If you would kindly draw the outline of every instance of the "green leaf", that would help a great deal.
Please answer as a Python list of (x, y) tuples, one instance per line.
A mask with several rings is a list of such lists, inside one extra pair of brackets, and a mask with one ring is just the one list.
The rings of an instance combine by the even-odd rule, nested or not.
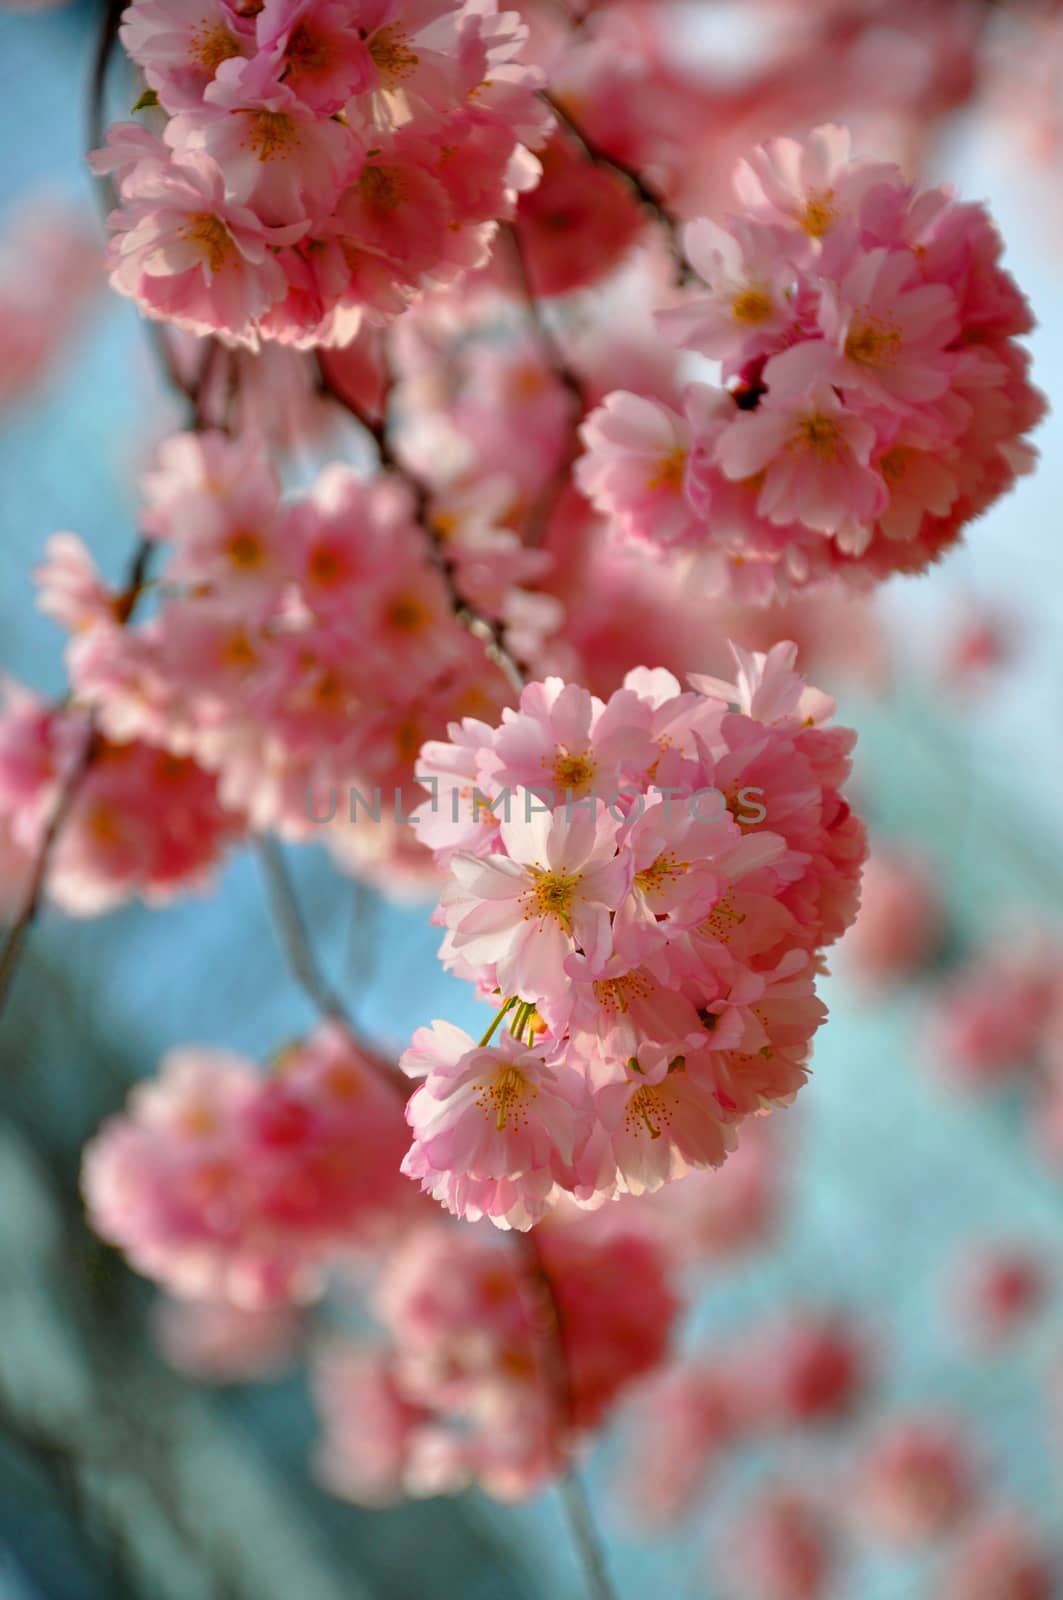
[(147, 108), (155, 107), (159, 104), (158, 95), (153, 89), (148, 88), (144, 90), (131, 109), (133, 114)]

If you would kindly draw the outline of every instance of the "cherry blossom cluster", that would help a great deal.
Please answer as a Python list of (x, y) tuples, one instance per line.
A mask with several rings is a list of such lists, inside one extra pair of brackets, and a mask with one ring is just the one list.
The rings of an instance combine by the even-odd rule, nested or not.
[(827, 725), (834, 704), (794, 671), (795, 647), (781, 644), (766, 655), (737, 651), (738, 682), (693, 677), (686, 692), (669, 672), (637, 669), (605, 703), (559, 678), (531, 684), (497, 727), (468, 718), (422, 750), (419, 774), (431, 797), (416, 811), (416, 829), (448, 874), (436, 918), (447, 928), (441, 953), (447, 967), (498, 1000), (495, 1018), (480, 1042), (445, 1021), (419, 1031), (399, 1064), (421, 1082), (406, 1112), (414, 1138), (403, 1169), (455, 1214), (524, 1230), (538, 1221), (562, 1193), (591, 1206), (620, 1194), (649, 1192), (692, 1169), (722, 1164), (744, 1119), (789, 1103), (805, 1080), (812, 1036), (826, 1013), (814, 990), (821, 951), (843, 932), (856, 912), (865, 830), (842, 796), (854, 735)]
[(184, 1047), (165, 1058), (158, 1077), (133, 1089), (126, 1109), (106, 1122), (84, 1151), (83, 1186), (91, 1222), (101, 1236), (122, 1248), (133, 1266), (180, 1297), (229, 1302), (250, 1311), (282, 1301), (314, 1298), (324, 1287), (324, 1273), (393, 1237), (416, 1215), (418, 1197), (397, 1174), (405, 1142), (401, 1098), (379, 1062), (367, 1056), (338, 1025), (328, 1024), (280, 1054), (267, 1074), (242, 1057), (203, 1047)]
[(410, 1495), (448, 1494), (476, 1481), (499, 1500), (523, 1499), (564, 1470), (573, 1444), (599, 1427), (630, 1385), (665, 1361), (678, 1308), (662, 1252), (643, 1237), (621, 1233), (601, 1239), (579, 1222), (543, 1229), (537, 1238), (559, 1328), (553, 1331), (539, 1297), (537, 1274), (487, 1230), (455, 1228), (439, 1223), (411, 1231), (390, 1257), (373, 1295), (373, 1309), (388, 1343), (360, 1344), (337, 1341), (321, 1349), (313, 1368), (324, 1435), (318, 1453), (318, 1474), (333, 1492), (359, 1503), (380, 1506)]
[(493, 0), (272, 0), (254, 9), (219, 0), (133, 0), (123, 19), (120, 38), (149, 85), (146, 101), (161, 108), (161, 135), (137, 123), (117, 123), (92, 161), (97, 173), (114, 175), (120, 202), (112, 217), (111, 282), (148, 316), (254, 348), (264, 339), (302, 346), (346, 344), (365, 318), (390, 321), (428, 284), (446, 282), (484, 261), (499, 218), (510, 215), (518, 192), (534, 185), (540, 167), (526, 146), (540, 142), (550, 117), (536, 99), (539, 75), (519, 59), (526, 34), (517, 12), (498, 12)]
[(94, 733), (85, 709), (77, 706), (51, 706), (23, 687), (8, 681), (0, 710), (0, 915), (15, 911), (27, 891), (35, 863), (63, 793), (91, 748), (91, 761), (77, 787), (49, 863), (46, 892), (68, 915), (99, 915), (137, 894), (154, 904), (205, 886), (224, 851), (242, 836), (246, 827), (241, 813), (220, 804), (216, 780), (191, 757), (137, 738), (110, 739)]
[(13, 226), (0, 241), (0, 342), (5, 356), (0, 371), (0, 413), (22, 398), (26, 390), (42, 378), (67, 348), (94, 294), (104, 284), (101, 253), (87, 221), (71, 209), (19, 198), (17, 233)]
[(1034, 460), (1025, 436), (1043, 413), (1043, 400), (1027, 379), (1028, 355), (1016, 340), (1033, 326), (1027, 303), (1000, 261), (1003, 246), (983, 206), (959, 203), (943, 188), (918, 192), (897, 167), (852, 159), (846, 130), (827, 125), (804, 142), (776, 139), (737, 164), (735, 187), (742, 209), (722, 226), (700, 219), (685, 230), (686, 254), (706, 287), (658, 316), (661, 327), (680, 347), (721, 362), (723, 387), (693, 383), (680, 411), (624, 390), (609, 396), (583, 426), (586, 451), (576, 470), (583, 490), (622, 535), (693, 564), (710, 592), (765, 601), (835, 576), (863, 587), (898, 572), (920, 572), (958, 541), (965, 525), (988, 508)]
[[(483, 643), (456, 619), (453, 593), (432, 554), (432, 536), (418, 520), (413, 491), (389, 476), (367, 481), (345, 466), (329, 466), (308, 493), (285, 501), (276, 474), (258, 441), (210, 432), (168, 438), (143, 483), (145, 531), (165, 559), (157, 582), (161, 601), (143, 623), (121, 625), (85, 551), (70, 535), (52, 547), (39, 575), (43, 606), (73, 629), (66, 658), (74, 691), (113, 741), (144, 740), (195, 762), (215, 776), (222, 805), (260, 829), (274, 828), (291, 838), (326, 837), (367, 871), (382, 863), (416, 878), (432, 866), (403, 820), (419, 792), (413, 781), (414, 760), (424, 740), (466, 710), (495, 716), (509, 694), (503, 674), (485, 660)], [(548, 559), (493, 524), (475, 507), (438, 507), (441, 556), (465, 600), (504, 622), (514, 650), (532, 653), (556, 618), (556, 603), (519, 587), (542, 570)]]
[[(676, 1360), (639, 1390), (628, 1410), (628, 1442), (621, 1482), (621, 1495), (631, 1514), (643, 1527), (671, 1524), (692, 1513), (709, 1481), (746, 1446), (840, 1424), (858, 1414), (870, 1394), (870, 1365), (866, 1332), (840, 1313), (812, 1313), (796, 1307), (772, 1323), (743, 1330), (739, 1339), (726, 1343), (716, 1340), (711, 1355)], [(656, 1463), (652, 1481), (647, 1481), (644, 1465), (648, 1459)]]
[(934, 995), (926, 1041), (928, 1062), (960, 1088), (982, 1094), (1019, 1089), (1036, 1150), (1056, 1173), (1063, 1171), (1063, 957), (1058, 929), (1043, 928), (1035, 932), (1024, 928), (1011, 937), (997, 936), (972, 954), (964, 964), (948, 974)]

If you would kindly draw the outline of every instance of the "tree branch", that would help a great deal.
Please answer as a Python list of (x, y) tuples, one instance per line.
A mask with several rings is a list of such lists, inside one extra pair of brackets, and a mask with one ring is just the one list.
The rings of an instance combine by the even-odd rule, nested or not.
[(608, 1572), (604, 1546), (585, 1487), (572, 1461), (573, 1433), (573, 1400), (563, 1318), (556, 1291), (534, 1229), (515, 1235), (532, 1291), (537, 1297), (539, 1314), (537, 1320), (546, 1377), (562, 1428), (562, 1448), (568, 1460), (567, 1468), (558, 1485), (565, 1516), (584, 1571), (590, 1600), (618, 1600)]
[(542, 91), (541, 97), (552, 110), (559, 124), (583, 149), (588, 158), (596, 165), (611, 170), (630, 186), (640, 204), (662, 229), (676, 264), (677, 282), (682, 285), (697, 277), (681, 243), (682, 224), (659, 189), (637, 169), (625, 162), (608, 154), (583, 128), (550, 92)]
[(317, 362), (320, 391), (353, 417), (373, 440), (382, 469), (401, 479), (413, 493), (415, 522), (424, 536), (429, 560), (443, 581), (454, 618), (482, 644), (486, 655), (503, 673), (514, 692), (519, 695), (528, 680), (528, 670), (507, 645), (505, 628), (501, 620), (488, 617), (468, 600), (461, 590), (456, 564), (447, 551), (444, 539), (431, 518), (432, 492), (428, 485), (404, 466), (395, 452), (385, 418), (375, 421), (336, 386), (319, 355)]

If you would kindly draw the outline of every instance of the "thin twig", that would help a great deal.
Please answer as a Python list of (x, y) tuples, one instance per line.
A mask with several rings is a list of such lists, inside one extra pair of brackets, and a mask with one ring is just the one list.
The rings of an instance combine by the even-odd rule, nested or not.
[(87, 134), (89, 151), (96, 150), (104, 143), (104, 106), (106, 78), (111, 57), (118, 38), (119, 23), (128, 0), (107, 0), (94, 53), (90, 82), (87, 115)]
[(272, 836), (262, 835), (255, 840), (255, 847), (265, 882), (272, 918), (285, 959), (294, 979), (307, 997), (323, 1017), (341, 1023), (353, 1037), (356, 1033), (353, 1022), (343, 1003), (330, 987), (320, 970), (307, 927), (281, 848)]
[(516, 1235), (530, 1285), (537, 1299), (536, 1329), (539, 1335), (547, 1385), (553, 1399), (562, 1432), (562, 1449), (569, 1465), (557, 1486), (564, 1511), (584, 1572), (590, 1600), (618, 1600), (608, 1572), (603, 1541), (597, 1528), (586, 1489), (572, 1461), (573, 1437), (573, 1399), (563, 1317), (554, 1284), (542, 1254), (536, 1232), (532, 1230)]
[(595, 1522), (591, 1505), (584, 1482), (575, 1468), (570, 1468), (557, 1486), (569, 1527), (583, 1566), (589, 1594), (593, 1600), (618, 1600), (608, 1572), (603, 1544)]
[(611, 170), (630, 186), (642, 207), (653, 217), (664, 233), (675, 261), (678, 283), (684, 284), (696, 276), (682, 245), (682, 224), (660, 190), (636, 168), (605, 151), (584, 129), (552, 94), (542, 90), (542, 98), (551, 109), (560, 124), (583, 149), (588, 158), (597, 166)]
[(380, 1055), (360, 1032), (347, 1006), (333, 989), (322, 971), (298, 895), (281, 848), (275, 838), (269, 835), (259, 835), (254, 846), (262, 871), (272, 922), (288, 968), (293, 978), (322, 1019), (339, 1024), (381, 1078), (405, 1101), (417, 1084), (403, 1074), (394, 1060)]
[(36, 854), (20, 907), (0, 946), (0, 1014), (6, 1003), (28, 934), (39, 912), (51, 860), (63, 829), (95, 757), (98, 737), (94, 722), (89, 722), (82, 748), (69, 774), (57, 793), (51, 814)]
[(382, 469), (391, 473), (405, 483), (414, 497), (414, 521), (424, 536), (429, 561), (442, 578), (454, 618), (482, 644), (486, 655), (502, 672), (518, 696), (528, 680), (528, 668), (514, 654), (507, 643), (505, 626), (500, 619), (489, 617), (470, 602), (461, 590), (456, 564), (446, 547), (446, 543), (431, 514), (432, 492), (426, 483), (404, 466), (393, 448), (386, 419), (375, 420), (337, 387), (319, 356), (317, 361), (319, 390), (350, 414), (373, 440)]

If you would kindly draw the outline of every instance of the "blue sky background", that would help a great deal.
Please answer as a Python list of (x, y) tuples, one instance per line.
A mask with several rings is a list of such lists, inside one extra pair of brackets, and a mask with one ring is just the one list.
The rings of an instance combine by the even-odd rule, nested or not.
[[(1063, 1342), (1058, 1310), (1006, 1361), (979, 1364), (958, 1354), (942, 1310), (943, 1277), (963, 1241), (986, 1234), (1040, 1239), (1063, 1264), (1061, 1192), (1034, 1163), (1016, 1107), (958, 1104), (920, 1066), (927, 991), (916, 987), (871, 1007), (840, 977), (826, 985), (832, 1018), (817, 1047), (815, 1076), (793, 1117), (801, 1174), (779, 1248), (701, 1286), (684, 1338), (698, 1349), (770, 1306), (838, 1303), (859, 1307), (884, 1342), (883, 1404), (932, 1401), (973, 1418), (1001, 1485), (1057, 1531), (1060, 1466), (1045, 1413), (1044, 1372)], [(881, 835), (917, 840), (942, 868), (961, 943), (1015, 920), (1059, 919), (1063, 897), (1063, 628), (1061, 622), (1063, 456), (1059, 413), (1041, 427), (1042, 470), (970, 532), (965, 548), (925, 580), (897, 582), (883, 603), (909, 664), (885, 705), (843, 694), (845, 719), (861, 728), (860, 778), (868, 812)], [(36, 939), (0, 1048), (7, 1075), (0, 1099), (23, 1132), (0, 1149), (8, 1222), (0, 1225), (0, 1263), (15, 1263), (20, 1297), (0, 1336), (0, 1395), (19, 1385), (51, 1405), (64, 1372), (76, 1416), (106, 1430), (98, 1393), (77, 1391), (87, 1367), (37, 1245), (74, 1199), (65, 1143), (120, 1097), (124, 1075), (151, 1072), (164, 1049), (194, 1036), (255, 1055), (313, 1020), (283, 973), (253, 863), (240, 856), (221, 875), (214, 895), (153, 914), (133, 906), (95, 925), (47, 920)], [(325, 1503), (300, 1477), (310, 1426), (298, 1383), (231, 1401), (193, 1397), (148, 1365), (169, 1447), (228, 1526), (253, 1595), (353, 1596), (364, 1593), (556, 1600), (580, 1592), (553, 1499), (505, 1513), (478, 1499), (373, 1518)], [(23, 411), (0, 422), (0, 666), (50, 693), (63, 685), (59, 632), (33, 610), (29, 568), (50, 531), (70, 527), (86, 537), (107, 572), (119, 572), (134, 536), (133, 469), (173, 415), (129, 306), (104, 296), (71, 361)], [(437, 1014), (475, 1026), (470, 993), (440, 972), (427, 911), (371, 906), (312, 849), (292, 857), (320, 951), (366, 1027), (396, 1043)], [(92, 203), (81, 156), (92, 8), (0, 18), (0, 211), (17, 234), (20, 201), (43, 188)], [(957, 141), (946, 171), (968, 197), (988, 197), (1009, 245), (1009, 260), (1041, 319), (1034, 346), (1039, 383), (1063, 403), (1063, 314), (1058, 233), (1036, 196), (985, 133)], [(0, 1552), (7, 1550), (10, 1580), (0, 1565), (0, 1597), (118, 1594), (94, 1569), (48, 1479), (20, 1478), (19, 1458), (0, 1443)], [(630, 1541), (618, 1514), (604, 1509), (621, 1596), (714, 1597), (706, 1552), (753, 1479), (781, 1461), (750, 1456), (679, 1536), (651, 1547)], [(998, 604), (1021, 619), (1021, 658), (998, 686), (963, 713), (918, 666), (932, 656), (937, 622), (965, 599)], [(857, 1600), (920, 1600), (932, 1571), (866, 1558), (849, 1571), (842, 1593)], [(137, 1526), (150, 1576), (139, 1593), (162, 1596), (189, 1548), (146, 1513)], [(612, 1447), (605, 1445), (590, 1463), (592, 1487), (604, 1507)], [(174, 1593), (209, 1595), (189, 1563)], [(824, 1465), (843, 1446), (826, 1442), (816, 1458)]]

